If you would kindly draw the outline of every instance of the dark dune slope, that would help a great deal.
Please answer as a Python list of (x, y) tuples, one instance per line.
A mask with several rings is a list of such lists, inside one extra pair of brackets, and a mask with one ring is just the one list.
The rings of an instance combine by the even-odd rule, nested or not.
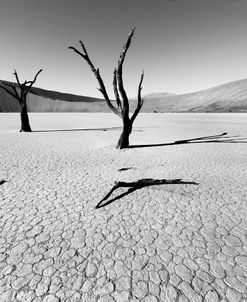
[[(144, 97), (145, 100), (142, 112), (228, 112), (247, 112), (247, 79), (243, 79), (201, 91), (197, 92), (180, 95), (174, 95), (166, 93), (153, 93)], [(28, 96), (28, 107), (30, 112), (110, 112), (104, 100), (90, 97), (62, 93), (54, 91), (50, 91), (38, 88), (32, 88), (31, 92)], [(19, 111), (19, 106), (16, 100), (15, 100), (1, 89), (0, 90), (0, 112), (15, 112)], [(136, 101), (131, 99), (130, 103), (130, 107), (132, 111), (134, 110)]]

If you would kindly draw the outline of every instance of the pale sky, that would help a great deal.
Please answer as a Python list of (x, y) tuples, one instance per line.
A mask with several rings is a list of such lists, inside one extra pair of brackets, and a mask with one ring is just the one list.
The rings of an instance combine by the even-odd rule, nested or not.
[(0, 79), (14, 81), (13, 68), (17, 69), (20, 78), (30, 80), (39, 69), (44, 69), (36, 81), (36, 87), (64, 92), (97, 97), (102, 97), (97, 89), (98, 84), (87, 64), (77, 55), (67, 48), (71, 45), (79, 47), (78, 40), (82, 39), (85, 43), (89, 54), (96, 67), (99, 67), (110, 96), (113, 96), (112, 89), (112, 73), (123, 45), (132, 27), (136, 26), (136, 31), (124, 65), (124, 80), (127, 92), (130, 97), (135, 96), (141, 72), (145, 70), (145, 76), (143, 84), (143, 94), (158, 92), (186, 93), (207, 88), (231, 81), (247, 78), (247, 0), (108, 0), (1, 0), (0, 7), (0, 35), (1, 39), (0, 72)]

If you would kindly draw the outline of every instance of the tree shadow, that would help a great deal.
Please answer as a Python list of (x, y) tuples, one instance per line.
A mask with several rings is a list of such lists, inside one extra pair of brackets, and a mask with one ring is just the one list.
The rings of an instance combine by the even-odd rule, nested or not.
[[(105, 131), (118, 130), (123, 128), (121, 127), (110, 127), (108, 128), (83, 128), (79, 129), (81, 128), (75, 129), (60, 129), (44, 130), (34, 130), (31, 132), (71, 132), (76, 131), (74, 132), (79, 131), (77, 132), (82, 131)], [(140, 129), (136, 130), (133, 130), (139, 132), (143, 132), (143, 130), (139, 130)]]
[(6, 181), (4, 180), (0, 180), (0, 185), (4, 184)]
[(60, 129), (44, 130), (35, 130), (32, 132), (71, 132), (76, 131), (74, 132), (79, 131), (104, 131), (117, 130), (122, 128), (120, 127), (112, 127), (110, 128), (83, 128), (79, 129), (81, 128), (75, 129)]
[[(174, 184), (187, 184), (198, 185), (198, 183), (191, 181), (183, 181), (180, 179), (173, 179), (169, 180), (165, 179), (154, 179), (148, 178), (146, 179), (141, 179), (135, 182), (115, 182), (115, 184), (112, 188), (96, 206), (95, 208), (97, 209), (105, 206), (137, 190), (142, 188), (151, 186), (155, 185)], [(125, 192), (107, 201), (106, 200), (110, 197), (112, 193), (120, 187), (127, 187), (131, 188), (129, 189)]]
[(123, 168), (118, 169), (119, 172), (125, 171), (133, 169), (137, 169), (133, 167), (125, 167)]
[(227, 136), (227, 133), (221, 133), (223, 134), (209, 136), (194, 138), (193, 139), (179, 140), (172, 143), (149, 144), (137, 145), (130, 145), (129, 148), (137, 148), (152, 147), (169, 146), (183, 144), (202, 143), (247, 143), (247, 138), (241, 138), (240, 135), (231, 136)]

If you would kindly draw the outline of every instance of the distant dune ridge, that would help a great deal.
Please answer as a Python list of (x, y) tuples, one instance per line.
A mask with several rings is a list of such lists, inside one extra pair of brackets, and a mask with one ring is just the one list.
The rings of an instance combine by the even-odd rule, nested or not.
[[(141, 112), (247, 112), (247, 79), (240, 80), (221, 85), (208, 89), (196, 92), (186, 94), (178, 95), (167, 93), (154, 93), (144, 96), (145, 101)], [(109, 112), (109, 110), (103, 99), (67, 94), (54, 91), (50, 91), (38, 88), (32, 88), (31, 92), (28, 96), (28, 106), (29, 112)], [(1, 89), (0, 90), (0, 112), (19, 112), (19, 105), (15, 99), (14, 99)], [(133, 98), (130, 102), (130, 107), (134, 109), (136, 101)], [(5, 81), (0, 81), (4, 83)]]
[(185, 94), (180, 95), (166, 96), (162, 94), (153, 94), (149, 97), (148, 95), (145, 99), (143, 110), (149, 112), (154, 108), (153, 111), (162, 112), (231, 112), (247, 112), (247, 79), (243, 79), (214, 87), (212, 88), (196, 92)]

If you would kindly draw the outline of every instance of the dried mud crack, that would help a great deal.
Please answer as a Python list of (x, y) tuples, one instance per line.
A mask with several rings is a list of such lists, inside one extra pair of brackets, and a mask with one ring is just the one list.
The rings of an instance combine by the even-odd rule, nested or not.
[[(165, 302), (169, 301), (182, 302), (242, 302), (247, 301), (247, 211), (246, 206), (247, 194), (246, 143), (181, 144), (154, 148), (132, 149), (121, 151), (114, 149), (114, 143), (119, 134), (114, 131), (84, 131), (40, 133), (33, 133), (27, 136), (11, 130), (11, 114), (0, 119), (0, 157), (1, 179), (9, 180), (0, 186), (0, 302), (23, 302), (101, 302), (105, 301), (120, 302)], [(154, 115), (142, 115), (138, 126), (155, 125), (142, 132), (133, 135), (133, 143), (154, 144), (161, 141), (177, 141), (189, 137), (201, 137), (213, 134), (226, 132), (246, 136), (246, 116), (217, 117), (209, 115), (191, 115), (189, 122), (184, 115)], [(136, 185), (136, 180), (143, 180), (150, 183), (154, 180), (192, 180), (200, 185), (183, 184), (151, 185), (138, 188), (118, 201), (96, 210), (95, 204), (105, 196), (116, 180)], [(95, 117), (88, 115), (85, 126), (81, 117), (71, 114), (71, 128), (113, 127), (115, 122), (106, 121), (105, 115)], [(34, 129), (48, 123), (53, 116), (54, 129), (64, 129), (63, 118), (53, 115), (30, 115)], [(134, 187), (120, 187), (109, 198), (119, 195)], [(136, 167), (120, 173), (118, 167)], [(13, 126), (18, 117), (13, 114)], [(7, 132), (1, 123), (9, 127)]]

